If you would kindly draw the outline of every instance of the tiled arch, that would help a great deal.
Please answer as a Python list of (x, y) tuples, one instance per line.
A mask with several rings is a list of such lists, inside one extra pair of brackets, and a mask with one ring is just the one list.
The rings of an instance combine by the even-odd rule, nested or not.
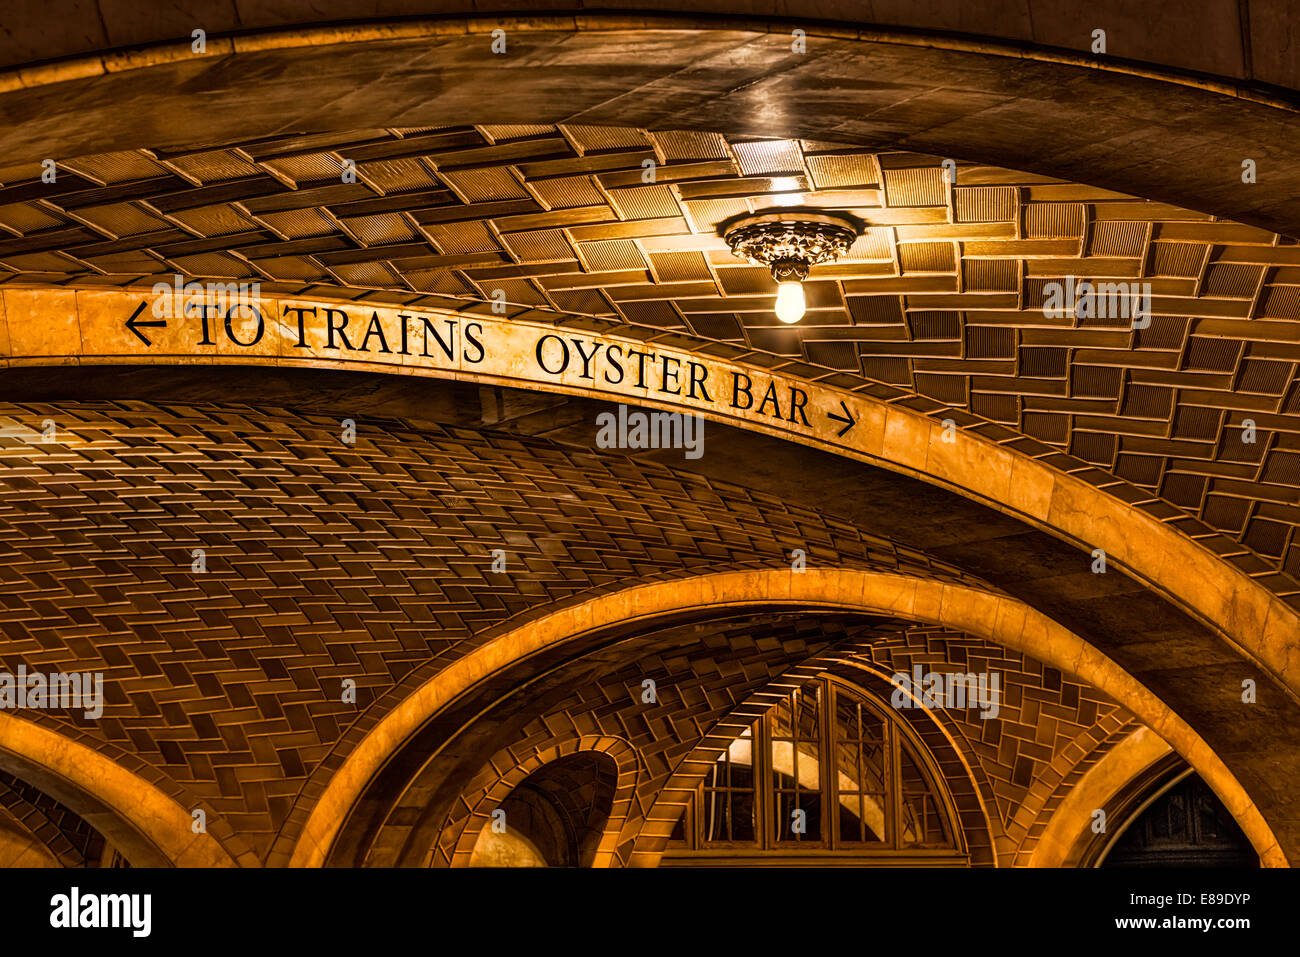
[[(1133, 504), (1143, 497), (1096, 470), (1074, 471), (1067, 462), (1028, 453), (1004, 431), (960, 427), (867, 390), (855, 391), (825, 380), (814, 382), (791, 375), (811, 393), (858, 402), (864, 436), (851, 446), (838, 445), (831, 437), (796, 433), (709, 407), (694, 409), (704, 417), (784, 438), (862, 462), (879, 465), (969, 497), (1048, 532), (1089, 553), (1101, 548), (1110, 563), (1124, 568), (1158, 593), (1168, 596), (1277, 679), (1295, 700), (1300, 700), (1300, 619), (1282, 576), (1256, 577), (1250, 567), (1224, 559), (1215, 538), (1185, 531), (1178, 515)], [(88, 324), (102, 305), (98, 294), (49, 289), (2, 292), (11, 351), (30, 341), (35, 352), (11, 354), (10, 365), (95, 365), (122, 361), (110, 356), (84, 355), (80, 335), (49, 331), (69, 328), (69, 309)], [(599, 386), (573, 379), (562, 383), (460, 370), (376, 365), (377, 370), (602, 398)], [(237, 362), (254, 366), (344, 368), (343, 360), (272, 355), (241, 357)], [(158, 356), (154, 364), (188, 363), (192, 357)], [(753, 369), (748, 363), (728, 363), (725, 369)], [(666, 405), (650, 396), (647, 405)]]
[[(432, 847), (434, 865), (464, 866), (468, 861), (481, 830), (489, 822), (491, 811), (504, 800), (515, 787), (531, 774), (562, 757), (587, 752), (609, 755), (617, 767), (617, 781), (611, 811), (603, 829), (592, 867), (611, 867), (617, 860), (616, 842), (631, 809), (640, 769), (637, 751), (626, 740), (606, 735), (587, 735), (550, 745), (503, 771), (493, 783), (464, 798), (467, 814), (453, 818), (446, 827), (454, 832), (454, 848), (450, 860), (439, 860), (438, 852), (443, 842), (442, 838)], [(496, 767), (500, 754), (490, 764)]]
[[(102, 808), (101, 814), (119, 819), (122, 827), (113, 834), (125, 844), (136, 843), (144, 854), (146, 846), (153, 849), (171, 866), (232, 867), (238, 862), (206, 829), (195, 832), (192, 813), (154, 785), (91, 747), (11, 714), (0, 712), (0, 749), (39, 770), (43, 777), (65, 781)], [(157, 864), (155, 859), (146, 858), (147, 862)]]
[(742, 572), (725, 572), (632, 587), (559, 609), (504, 634), (455, 661), (422, 684), (383, 717), (347, 755), (312, 808), (295, 846), (290, 863), (302, 867), (322, 863), (348, 812), (369, 781), (401, 742), (463, 692), (524, 656), (611, 625), (650, 621), (683, 610), (782, 606), (874, 612), (944, 625), (1020, 650), (1079, 677), (1111, 696), (1172, 744), (1214, 789), (1254, 844), (1266, 864), (1285, 867), (1286, 857), (1261, 813), (1221, 759), (1178, 715), (1121, 669), (1066, 628), (1015, 600), (963, 586), (934, 583), (892, 574), (847, 569), (811, 569), (801, 572), (772, 568)]
[(1102, 809), (1133, 780), (1170, 754), (1170, 746), (1148, 728), (1138, 727), (1116, 742), (1097, 759), (1075, 769), (1066, 777), (1041, 812), (1034, 826), (1039, 832), (1037, 841), (1018, 851), (1016, 865), (1036, 867), (1066, 867), (1076, 861), (1078, 850), (1092, 839), (1090, 828), (1095, 810)]
[[(1252, 302), (1251, 321), (1296, 318), (1269, 311), (1278, 306), (1289, 313), (1294, 307), (1294, 241), (1300, 216), (1300, 177), (1292, 160), (1296, 129), (1294, 88), (1265, 90), (1249, 63), (1238, 69), (1195, 61), (1191, 66), (1208, 67), (1195, 77), (1169, 75), (1163, 67), (1153, 70), (1131, 64), (1089, 63), (1086, 58), (1023, 56), (1018, 64), (1004, 50), (916, 35), (909, 39), (838, 25), (821, 25), (810, 33), (819, 48), (817, 66), (800, 67), (786, 58), (789, 22), (745, 23), (724, 20), (704, 24), (692, 17), (648, 22), (568, 15), (511, 21), (511, 29), (525, 37), (522, 47), (533, 55), (533, 65), (596, 67), (611, 78), (608, 85), (569, 83), (572, 99), (545, 104), (540, 114), (457, 118), (466, 122), (495, 119), (527, 125), (540, 120), (605, 131), (613, 121), (661, 130), (670, 110), (698, 130), (719, 130), (732, 123), (734, 133), (825, 138), (839, 130), (858, 143), (1001, 161), (1023, 149), (1026, 141), (1005, 133), (1021, 127), (1052, 145), (1024, 161), (1042, 173), (1067, 175), (1076, 182), (1090, 181), (1205, 211), (1211, 233), (1223, 240), (1208, 243), (1198, 265), (1174, 264), (1177, 275), (1159, 278), (1213, 293), (1208, 298)], [(421, 53), (421, 46), (437, 46), (429, 59), (392, 71), (398, 86), (376, 88), (397, 95), (377, 98), (414, 128), (466, 108), (484, 88), (468, 82), (442, 100), (424, 95), (421, 70), (431, 64), (455, 66), (461, 79), (482, 76), (483, 44), (490, 17), (433, 23), (372, 24), (358, 31), (337, 28), (214, 38), (212, 56), (195, 58), (182, 46), (172, 49), (155, 46), (39, 65), (0, 77), (0, 96), (13, 124), (7, 128), (5, 143), (16, 143), (25, 163), (36, 163), (38, 154), (26, 152), (51, 143), (65, 147), (77, 138), (121, 137), (135, 147), (187, 150), (197, 144), (190, 132), (172, 134), (169, 142), (145, 142), (129, 115), (149, 116), (174, 91), (210, 85), (214, 103), (231, 106), (247, 93), (239, 66), (264, 67), (263, 77), (278, 74), (285, 82), (278, 90), (270, 82), (257, 91), (276, 103), (264, 112), (215, 109), (213, 126), (196, 135), (238, 150), (250, 145), (233, 130), (240, 124), (276, 123), (275, 132), (291, 129), (322, 133), (337, 111), (313, 111), (310, 96), (330, 97), (329, 80), (356, 88), (370, 61), (383, 63)], [(1127, 508), (1094, 510), (1095, 498), (1065, 494), (1048, 506), (1046, 519), (1086, 531), (1070, 536), (1073, 544), (1088, 546), (1097, 538), (1131, 544), (1143, 561), (1129, 564), (1169, 591), (1178, 591), (1229, 639), (1247, 650), (1244, 657), (1260, 663), (1294, 693), (1300, 686), (1295, 608), (1300, 599), (1283, 561), (1300, 556), (1300, 540), (1285, 519), (1294, 502), (1287, 498), (1260, 506), (1252, 491), (1237, 486), (1238, 497), (1226, 524), (1249, 518), (1259, 532), (1242, 531), (1242, 541), (1234, 544), (1166, 506), (1168, 502), (1146, 498), (1147, 511), (1202, 549), (1191, 551), (1192, 561), (1145, 540), (1154, 526), (1131, 521)], [(1221, 332), (1243, 316), (1207, 316), (1201, 328), (1209, 337), (1181, 337), (1187, 351), (1176, 362), (1190, 366), (1194, 379), (1186, 387), (1194, 396), (1189, 413), (1169, 413), (1169, 440), (1188, 429), (1193, 441), (1217, 442), (1228, 419), (1204, 413), (1205, 397), (1197, 382), (1217, 377), (1216, 393), (1248, 392), (1247, 400), (1276, 415), (1277, 430), (1292, 436), (1296, 396), (1294, 380), (1296, 354), (1289, 327), (1276, 340), (1264, 335), (1260, 347), (1267, 355), (1252, 354), (1249, 349), (1221, 349)], [(888, 104), (864, 84), (843, 95), (847, 110), (836, 115), (837, 97), (820, 97), (817, 83), (782, 85), (791, 77), (849, 79), (866, 54), (881, 58), (887, 73), (932, 77), (965, 71), (972, 87), (966, 91), (979, 107), (962, 115), (945, 112), (940, 126), (901, 133), (887, 106), (899, 107), (907, 98)], [(1115, 446), (1095, 429), (1081, 442), (1069, 441), (1069, 454), (1050, 455), (1050, 467), (1106, 491), (1127, 506), (1136, 504), (1132, 487), (1079, 465), (1074, 454), (1092, 463), (1105, 458), (1123, 479), (1150, 475), (1144, 463), (1114, 457)], [(656, 57), (680, 54), (682, 58), (641, 88), (645, 95), (629, 97), (617, 89), (618, 65), (602, 59), (612, 47), (651, 25), (662, 29), (640, 51), (651, 55), (630, 58), (639, 72), (670, 65)], [(1267, 451), (1277, 465), (1228, 460), (1213, 463), (1219, 480), (1240, 469), (1264, 485), (1284, 488), (1293, 483), (1297, 446), (1288, 438), (1274, 442)], [(1157, 486), (1156, 499), (1166, 498), (1179, 507), (1203, 507), (1206, 515), (1223, 515), (1206, 494), (1208, 477), (1175, 469), (1168, 481), (1138, 483)], [(929, 397), (891, 395), (881, 401), (928, 415), (954, 398), (948, 378), (928, 372), (916, 379), (917, 391)], [(895, 430), (893, 438), (909, 475), (952, 467), (943, 451)], [(1140, 429), (1168, 393), (1141, 383), (1129, 393), (1103, 397), (1124, 403), (1115, 409)], [(340, 68), (309, 90), (303, 111), (288, 109), (298, 84), (293, 69), (320, 59), (324, 50)], [(98, 202), (133, 201), (160, 186), (157, 182), (120, 189), (107, 180), (85, 190), (93, 197), (80, 196), (76, 211)], [(1270, 177), (1267, 189), (1241, 190), (1236, 166), (1243, 154), (1258, 158)], [(21, 255), (58, 257), (83, 234), (71, 237), (49, 230)], [(998, 285), (1001, 270), (976, 264), (969, 271), (957, 266), (955, 277), (963, 296), (970, 286)], [(1178, 222), (1153, 223), (1146, 237), (1157, 246), (1181, 246), (1188, 234)], [(1024, 451), (1029, 440), (981, 421), (960, 422), (1008, 448)], [(130, 227), (113, 231), (96, 252), (132, 257)], [(105, 115), (57, 111), (81, 109), (89, 92), (103, 92), (119, 112)], [(203, 255), (229, 252), (223, 243), (205, 235), (194, 243), (188, 234), (189, 252)], [(15, 185), (2, 176), (8, 201), (40, 203), (24, 181)], [(1078, 109), (1062, 109), (1061, 91), (1072, 87), (1110, 95), (1086, 96)], [(1178, 118), (1197, 114), (1209, 134), (1180, 138)], [(1122, 381), (1124, 374), (1090, 373), (1078, 411), (1090, 403), (1098, 379)], [(1087, 126), (1104, 120), (1115, 132), (1105, 143), (1087, 143)], [(1091, 101), (1132, 104), (1133, 116), (1098, 114)], [(1017, 86), (1038, 91), (1043, 102), (1036, 113), (1013, 95)], [(491, 108), (508, 111), (537, 108), (542, 99), (520, 105), (511, 97), (496, 97)], [(1045, 221), (1074, 216), (1068, 210), (1040, 210), (1016, 221), (1017, 230), (1037, 215)], [(1194, 735), (1189, 746), (1214, 772), (1222, 769)], [(1170, 727), (1158, 710), (1145, 713), (1166, 734), (1177, 739), (1181, 726)], [(1266, 226), (1280, 234), (1263, 240), (1242, 223)], [(1242, 242), (1267, 258), (1240, 262)], [(1183, 257), (1183, 253), (1153, 252), (1151, 263)], [(999, 403), (986, 401), (975, 417), (998, 412)], [(915, 326), (934, 326), (933, 316), (916, 315)], [(839, 354), (832, 343), (807, 357)], [(960, 359), (991, 360), (997, 357), (961, 353)], [(740, 74), (724, 75), (719, 65), (738, 66)], [(1241, 501), (1250, 501), (1249, 516), (1235, 512)], [(162, 101), (150, 99), (149, 87), (164, 91)], [(766, 117), (754, 107), (780, 104)], [(51, 138), (47, 128), (51, 119), (62, 128)], [(985, 107), (989, 96), (1003, 97), (994, 109)], [(177, 743), (168, 740), (164, 753), (173, 758)], [(1293, 847), (1296, 832), (1291, 822), (1286, 847)], [(1090, 234), (1087, 226), (1081, 238), (1081, 256)], [(932, 91), (928, 100), (919, 95), (916, 103), (937, 103)], [(1185, 157), (1203, 155), (1203, 162), (1187, 164)], [(241, 80), (222, 85), (221, 73)], [(1231, 583), (1222, 588), (1205, 587), (1210, 581)], [(850, 66), (846, 73), (836, 68), (837, 58)], [(1270, 290), (1275, 286), (1285, 290), (1277, 301)], [(1087, 658), (1067, 655), (1073, 667)], [(1209, 706), (1201, 721), (1215, 720)], [(604, 98), (586, 98), (595, 87)], [(1221, 794), (1226, 786), (1221, 772), (1217, 779)], [(1262, 553), (1275, 563), (1257, 564)], [(1217, 220), (1220, 215), (1232, 215), (1237, 222)], [(1085, 663), (1111, 673), (1090, 658)], [(605, 150), (598, 146), (589, 152), (598, 157)], [(1000, 290), (978, 288), (974, 291), (998, 294)], [(1008, 74), (1004, 82), (995, 75), (1000, 69)], [(136, 37), (148, 45), (159, 38)], [(52, 283), (67, 277), (41, 276)], [(1258, 845), (1268, 841), (1252, 831)], [(1030, 347), (1035, 363), (1043, 356)], [(1134, 160), (1134, 142), (1143, 155)], [(1263, 313), (1253, 313), (1257, 303), (1265, 307)], [(755, 8), (770, 17), (772, 8)], [(1264, 846), (1266, 860), (1274, 849)], [(964, 126), (962, 137), (951, 131)], [(128, 122), (106, 122), (115, 116)], [(891, 430), (887, 414), (883, 430)], [(716, 12), (736, 12), (724, 6)], [(1292, 758), (1284, 753), (1278, 763)], [(576, 50), (576, 59), (564, 59)]]

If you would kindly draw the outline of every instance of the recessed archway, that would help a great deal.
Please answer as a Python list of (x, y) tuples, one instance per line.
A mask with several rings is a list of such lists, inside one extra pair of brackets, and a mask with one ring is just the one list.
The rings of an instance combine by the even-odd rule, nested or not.
[[(21, 402), (53, 383), (119, 379), (156, 360), (147, 350), (165, 339), (115, 312), (134, 292), (71, 290), (83, 283), (125, 284), (135, 268), (146, 285), (163, 262), (168, 269), (206, 268), (194, 255), (239, 256), (246, 245), (338, 254), (337, 264), (369, 267), (385, 255), (404, 255), (393, 233), (335, 220), (347, 238), (298, 237), (274, 224), (286, 190), (306, 198), (299, 210), (333, 218), (334, 167), (307, 155), (312, 148), (343, 163), (351, 144), (363, 144), (380, 163), (398, 154), (438, 174), (421, 185), (376, 186), (351, 213), (410, 218), (413, 260), (459, 261), (459, 255), (517, 284), (555, 278), (546, 262), (559, 263), (563, 297), (538, 294), (550, 316), (518, 311), (500, 322), (502, 369), (391, 363), (388, 378), (434, 375), (464, 390), (510, 390), (583, 403), (635, 399), (650, 408), (699, 411), (788, 453), (820, 449), (984, 520), (1032, 569), (1033, 583), (1023, 587), (1012, 558), (989, 559), (999, 545), (933, 534), (918, 549), (960, 570), (956, 583), (923, 582), (909, 572), (837, 571), (907, 592), (899, 602), (866, 595), (866, 584), (846, 598), (821, 579), (816, 589), (786, 593), (775, 568), (727, 581), (724, 598), (696, 593), (698, 607), (885, 608), (927, 621), (960, 621), (1104, 684), (1191, 759), (1250, 830), (1267, 861), (1293, 854), (1294, 814), (1265, 780), (1280, 768), (1292, 769), (1291, 714), (1300, 702), (1300, 633), (1295, 576), (1300, 568), (1300, 520), (1289, 495), (1300, 404), (1291, 321), (1299, 317), (1300, 172), (1290, 158), (1300, 129), (1295, 62), (1245, 6), (1201, 18), (1172, 15), (1187, 36), (1201, 39), (1187, 54), (1114, 32), (1112, 53), (1089, 52), (1073, 21), (882, 13), (887, 25), (841, 22), (861, 14), (835, 0), (805, 23), (773, 2), (740, 9), (731, 0), (706, 0), (707, 12), (644, 15), (632, 8), (499, 20), (451, 0), (438, 18), (358, 22), (351, 0), (343, 0), (331, 25), (296, 0), (256, 20), (231, 20), (204, 0), (178, 17), (109, 33), (103, 25), (43, 37), (23, 20), (0, 42), (0, 138), (14, 162), (0, 170), (0, 208), (22, 207), (26, 226), (0, 220), (0, 346), (15, 399)], [(662, 215), (597, 199), (589, 211), (552, 216), (566, 201), (549, 201), (540, 190), (513, 207), (508, 196), (606, 164), (635, 180), (638, 160), (612, 158), (621, 148), (667, 165), (699, 161), (695, 153), (670, 158), (645, 130), (715, 136), (734, 169), (696, 172), (733, 182), (717, 191), (741, 202), (754, 202), (766, 187), (750, 190), (749, 178), (776, 172), (740, 158), (737, 144), (722, 136), (787, 138), (799, 167), (821, 189), (809, 157), (838, 164), (856, 148), (874, 147), (903, 158), (899, 169), (873, 158), (881, 221), (892, 236), (878, 278), (901, 282), (896, 329), (925, 364), (917, 376), (911, 352), (875, 367), (864, 360), (882, 339), (863, 336), (846, 357), (840, 339), (876, 317), (861, 313), (878, 288), (848, 287), (864, 280), (845, 271), (832, 285), (844, 315), (828, 322), (817, 352), (798, 341), (793, 347), (751, 318), (759, 306), (726, 320), (727, 299), (754, 304), (765, 290), (727, 283), (697, 248), (710, 292), (691, 292), (689, 281), (652, 291), (672, 317), (617, 308), (628, 326), (611, 328), (613, 314), (581, 308), (584, 285), (596, 290), (658, 284), (672, 255), (653, 228), (633, 242), (616, 230)], [(315, 813), (332, 802), (335, 813), (376, 781), (374, 762), (528, 651), (594, 633), (580, 620), (536, 643), (494, 618), (465, 647), (481, 646), (447, 669), (445, 680), (430, 676), (440, 657), (381, 690), (382, 701), (340, 737), (331, 715), (321, 722), (320, 752), (300, 757), (293, 748), (259, 757), (308, 782), (293, 813), (276, 770), (279, 794), (245, 794), (229, 775), (219, 789), (232, 814), (242, 799), (274, 810), (260, 832), (277, 855), (310, 815), (295, 863), (325, 860), (335, 842)], [(550, 378), (520, 373), (532, 340), (563, 326), (593, 342), (632, 329), (689, 367), (761, 376), (809, 400), (808, 409), (857, 422), (849, 442), (834, 442), (824, 428), (804, 431), (646, 393), (594, 390), (574, 375)], [(1041, 330), (1023, 324), (1037, 259), (1143, 278), (1152, 273), (1174, 316), (1186, 300), (1206, 309), (1162, 331), (1163, 344), (1136, 337), (1101, 343), (1111, 332), (1078, 327), (1046, 349)], [(163, 347), (170, 373), (206, 363), (219, 402), (229, 403), (228, 383), (283, 372), (381, 368), (286, 350), (286, 312), (274, 316), (260, 352), (238, 336), (250, 330), (226, 316), (234, 344), (208, 350)], [(540, 268), (505, 242), (457, 254), (392, 194), (427, 192), (420, 210), (500, 233), (493, 216), (522, 217), (517, 232), (578, 229), (586, 241), (540, 252)], [(390, 305), (434, 303), (400, 269), (352, 280), (333, 270), (290, 277), (267, 298), (283, 306), (328, 272), (338, 285), (312, 290), (320, 305), (388, 306), (365, 301), (360, 288)], [(914, 217), (906, 186), (912, 174), (937, 175), (939, 157), (953, 157), (971, 178)], [(968, 211), (982, 179), (1016, 193), (1008, 211), (972, 230)], [(1239, 412), (1262, 413), (1273, 430), (1259, 458), (1242, 457), (1232, 440)], [(143, 824), (110, 812), (103, 818), (142, 859), (170, 860)], [(928, 223), (953, 247), (951, 289), (928, 288)], [(192, 159), (196, 149), (256, 161), (216, 175), (218, 186), (175, 159)], [(1145, 232), (1110, 263), (1094, 241), (1096, 225)], [(1112, 754), (1080, 782), (1092, 795), (1132, 769)], [(456, 177), (505, 173), (507, 198), (457, 187)], [(439, 321), (465, 321), (487, 305), (443, 300), (431, 312)], [(38, 756), (10, 758), (58, 790), (70, 782)], [(1263, 685), (1261, 708), (1237, 712), (1237, 682)], [(242, 234), (226, 208), (270, 197)], [(701, 330), (710, 321), (741, 330), (747, 352)], [(685, 225), (663, 228), (705, 235), (681, 194), (670, 200)], [(157, 759), (176, 770), (193, 757), (168, 740)], [(289, 156), (318, 194), (265, 159)], [(202, 17), (209, 45), (174, 41)], [(1006, 310), (1001, 321), (967, 323), (965, 309)], [(160, 818), (175, 819), (177, 797), (150, 796)], [(977, 409), (972, 382), (1002, 362)], [(1142, 634), (1143, 615), (1151, 607), (1174, 623)], [(1145, 199), (1179, 206), (1145, 217), (1130, 214)], [(1027, 382), (1046, 403), (1002, 400)], [(1110, 575), (1088, 576), (1088, 552), (1112, 562)], [(125, 220), (97, 219), (96, 205), (125, 206)], [(841, 183), (875, 209), (865, 178)], [(205, 232), (181, 215), (206, 209), (215, 227)], [(820, 507), (831, 521), (847, 517), (824, 489)], [(1025, 178), (1007, 179), (984, 163), (1026, 167)], [(104, 266), (77, 258), (82, 247), (121, 261)], [(1041, 801), (1020, 808), (1019, 825), (1047, 813)], [(1052, 433), (1069, 422), (1047, 450), (1028, 420)], [(955, 432), (938, 421), (941, 407), (957, 406)], [(1116, 595), (1137, 595), (1136, 607), (1103, 608)], [(1130, 195), (1120, 216), (1108, 209), (1116, 189)], [(219, 733), (205, 715), (194, 733), (215, 741)], [(538, 599), (543, 622), (566, 610)], [(58, 165), (61, 183), (44, 182), (46, 162)], [(118, 624), (96, 619), (94, 642)], [(647, 615), (678, 614), (674, 598)], [(60, 452), (35, 467), (58, 472)], [(541, 167), (524, 173), (512, 165), (531, 158)], [(79, 463), (73, 485), (95, 471)], [(1085, 195), (1081, 215), (1064, 208)], [(1233, 38), (1226, 52), (1210, 36)]]
[(1132, 781), (1156, 763), (1168, 757), (1171, 751), (1169, 744), (1148, 728), (1139, 728), (1103, 756), (1067, 793), (1048, 819), (1046, 827), (1028, 860), (1028, 867), (1059, 867), (1077, 859), (1081, 848), (1093, 838), (1092, 828), (1096, 809), (1103, 809)]
[[(546, 866), (609, 867), (614, 858), (614, 844), (629, 811), (637, 775), (636, 752), (625, 742), (591, 735), (553, 752), (541, 753), (505, 772), (481, 794), (461, 827), (451, 864), (476, 866), (483, 855), (484, 838), (495, 833), (519, 832), (532, 846), (537, 847)], [(557, 813), (531, 816), (553, 819), (533, 828), (531, 818), (512, 827), (509, 803), (513, 801), (525, 812), (538, 805), (552, 805)], [(555, 793), (558, 786), (548, 783), (554, 780), (567, 783), (563, 791), (577, 800), (532, 800), (532, 793)]]
[(963, 586), (850, 569), (766, 570), (727, 572), (630, 588), (554, 611), (519, 628), (509, 630), (437, 673), (386, 714), (346, 757), (311, 810), (290, 861), (297, 866), (321, 865), (350, 808), (373, 776), (403, 740), (467, 690), (517, 660), (544, 648), (611, 625), (643, 621), (689, 610), (767, 606), (848, 609), (938, 623), (985, 637), (1008, 647), (1024, 650), (1095, 685), (1125, 706), (1181, 753), (1214, 789), (1249, 836), (1265, 865), (1286, 866), (1286, 857), (1258, 808), (1214, 751), (1180, 717), (1116, 665), (1059, 624), (1015, 600)]

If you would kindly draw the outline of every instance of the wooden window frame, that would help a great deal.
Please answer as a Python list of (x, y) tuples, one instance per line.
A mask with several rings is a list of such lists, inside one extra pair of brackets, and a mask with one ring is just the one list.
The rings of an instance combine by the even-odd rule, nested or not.
[[(777, 704), (752, 722), (751, 741), (755, 841), (704, 841), (704, 809), (700, 805), (706, 782), (700, 781), (683, 813), (685, 840), (665, 850), (664, 863), (677, 864), (753, 865), (756, 857), (774, 859), (783, 864), (809, 863), (825, 866), (831, 857), (844, 863), (957, 866), (970, 863), (955, 804), (932, 754), (912, 729), (874, 696), (838, 675), (824, 674), (790, 693), (786, 700), (814, 693), (818, 715), (819, 795), (822, 826), (821, 840), (779, 841), (771, 801), (777, 790), (772, 763), (772, 724)], [(839, 833), (838, 757), (835, 747), (839, 737), (839, 718), (836, 707), (839, 694), (845, 694), (881, 721), (884, 730), (885, 774), (885, 840), (879, 843), (845, 841)], [(905, 742), (916, 758), (917, 768), (926, 781), (951, 848), (934, 848), (903, 845), (903, 803), (902, 755)], [(859, 766), (855, 787), (864, 787)], [(792, 719), (797, 723), (797, 711), (792, 708)]]

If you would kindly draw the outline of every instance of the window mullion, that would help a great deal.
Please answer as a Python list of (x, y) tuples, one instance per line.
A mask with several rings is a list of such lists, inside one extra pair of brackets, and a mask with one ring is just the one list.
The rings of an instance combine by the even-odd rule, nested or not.
[(832, 850), (838, 849), (839, 800), (837, 774), (838, 767), (837, 736), (838, 715), (836, 711), (837, 703), (834, 689), (830, 682), (824, 679), (819, 683), (818, 694), (820, 751), (819, 776), (822, 809), (823, 845)]
[(769, 795), (773, 786), (771, 773), (769, 724), (771, 709), (757, 722), (754, 731), (754, 757), (752, 763), (754, 770), (754, 812), (757, 818), (755, 832), (760, 847), (766, 851), (774, 846)]
[(896, 850), (901, 850), (903, 845), (903, 808), (901, 766), (901, 748), (898, 729), (892, 720), (886, 723), (887, 733), (889, 788), (889, 802), (892, 819), (891, 826), (891, 846)]

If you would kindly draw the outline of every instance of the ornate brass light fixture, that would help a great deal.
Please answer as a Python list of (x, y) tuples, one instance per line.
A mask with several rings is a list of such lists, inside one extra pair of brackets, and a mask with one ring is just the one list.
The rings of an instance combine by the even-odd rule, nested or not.
[(719, 225), (718, 230), (735, 255), (769, 267), (778, 289), (775, 313), (782, 322), (794, 323), (803, 317), (806, 306), (802, 285), (812, 266), (834, 261), (847, 252), (866, 224), (850, 214), (805, 207), (783, 207), (730, 218)]

